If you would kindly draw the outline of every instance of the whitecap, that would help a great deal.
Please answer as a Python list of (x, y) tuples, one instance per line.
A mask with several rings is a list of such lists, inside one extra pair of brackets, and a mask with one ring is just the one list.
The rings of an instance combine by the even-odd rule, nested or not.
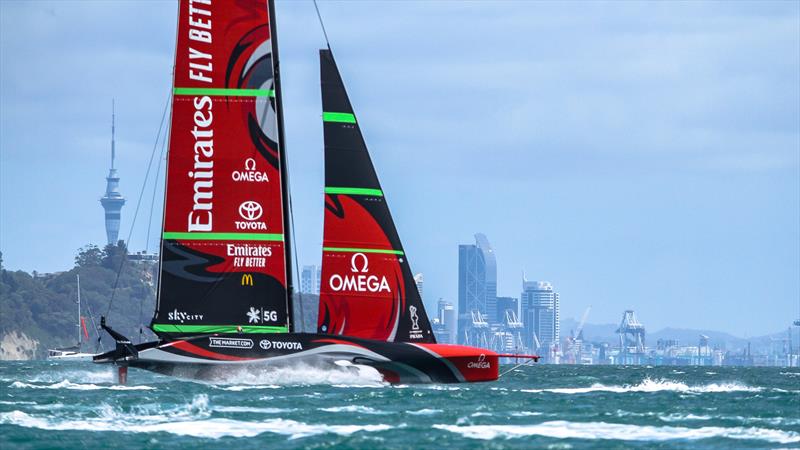
[(407, 414), (414, 415), (431, 415), (438, 414), (443, 412), (443, 410), (439, 409), (433, 409), (423, 408), (423, 409), (412, 411), (406, 411)]
[(658, 416), (659, 419), (666, 422), (687, 421), (694, 420), (699, 421), (703, 421), (710, 420), (714, 417), (704, 415), (686, 414), (682, 414), (674, 413), (668, 415)]
[(217, 412), (242, 413), (249, 413), (272, 414), (278, 414), (296, 411), (296, 408), (269, 408), (271, 407), (264, 408), (258, 407), (236, 406), (216, 406), (212, 409)]
[(221, 418), (177, 421), (169, 417), (162, 417), (162, 422), (148, 423), (133, 423), (115, 418), (111, 420), (105, 417), (93, 418), (83, 418), (79, 420), (65, 420), (32, 416), (19, 410), (0, 414), (0, 423), (47, 430), (108, 431), (143, 433), (165, 432), (177, 435), (216, 439), (228, 436), (235, 437), (252, 437), (265, 433), (273, 433), (287, 436), (292, 439), (328, 433), (346, 436), (358, 432), (377, 432), (392, 429), (392, 426), (384, 424), (356, 425), (342, 425), (310, 424), (293, 420), (273, 419), (258, 422), (242, 421)]
[(747, 386), (739, 383), (713, 383), (697, 386), (689, 386), (685, 383), (667, 380), (654, 380), (647, 378), (637, 385), (610, 386), (597, 383), (588, 387), (576, 388), (523, 389), (519, 390), (522, 392), (533, 393), (581, 394), (595, 392), (627, 393), (632, 392), (642, 393), (668, 391), (697, 394), (698, 393), (755, 392), (760, 392), (763, 388)]
[(276, 385), (264, 384), (266, 385), (244, 385), (222, 386), (214, 386), (222, 390), (234, 392), (239, 392), (247, 390), (262, 389), (280, 389), (282, 386)]
[(645, 426), (599, 422), (590, 422), (586, 423), (562, 421), (551, 421), (533, 425), (470, 425), (464, 426), (441, 424), (432, 425), (434, 428), (458, 434), (468, 438), (486, 440), (501, 438), (507, 439), (534, 436), (541, 436), (562, 439), (600, 439), (634, 441), (655, 441), (717, 439), (721, 438), (766, 441), (774, 443), (785, 444), (800, 442), (800, 433), (770, 429), (736, 427), (732, 428), (716, 427), (704, 427), (698, 428)]
[(129, 385), (116, 385), (102, 386), (90, 383), (88, 384), (73, 383), (68, 380), (64, 380), (60, 382), (51, 384), (39, 384), (25, 383), (20, 381), (16, 381), (9, 386), (13, 388), (51, 389), (89, 390), (118, 390), (122, 391), (129, 390), (153, 390), (157, 388), (145, 385), (127, 386)]
[(358, 413), (379, 415), (384, 414), (389, 414), (389, 412), (376, 410), (376, 409), (367, 406), (357, 405), (350, 405), (346, 406), (342, 406), (322, 408), (317, 408), (318, 410), (328, 412), (343, 412)]
[(73, 370), (61, 371), (45, 372), (29, 379), (30, 382), (43, 383), (53, 383), (65, 380), (80, 380), (86, 383), (114, 383), (116, 379), (114, 372), (109, 366), (106, 370)]
[(524, 411), (518, 411), (514, 412), (511, 412), (511, 416), (518, 417), (524, 417), (539, 416), (544, 414), (540, 412)]

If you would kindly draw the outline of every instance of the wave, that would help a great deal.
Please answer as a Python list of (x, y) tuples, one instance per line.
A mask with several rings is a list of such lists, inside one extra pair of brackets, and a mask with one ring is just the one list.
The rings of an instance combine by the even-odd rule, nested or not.
[(443, 410), (439, 409), (435, 409), (423, 408), (423, 409), (412, 411), (406, 411), (406, 414), (413, 415), (431, 415), (438, 414), (443, 412)]
[(110, 384), (115, 382), (115, 375), (111, 367), (107, 367), (100, 370), (74, 370), (62, 370), (46, 371), (33, 377), (28, 379), (27, 381), (39, 383), (55, 383), (64, 380), (80, 380), (86, 383), (106, 383)]
[(698, 428), (646, 426), (597, 422), (584, 423), (563, 421), (551, 421), (533, 425), (470, 425), (464, 426), (440, 424), (433, 425), (434, 428), (458, 434), (468, 438), (486, 440), (501, 438), (509, 439), (533, 436), (540, 436), (561, 439), (621, 440), (626, 441), (657, 441), (715, 439), (723, 438), (745, 440), (758, 440), (781, 444), (800, 443), (800, 433), (770, 429), (736, 427), (732, 428), (716, 427), (704, 427)]
[(376, 410), (376, 409), (367, 406), (355, 405), (350, 405), (344, 406), (322, 408), (318, 408), (318, 410), (328, 412), (345, 412), (358, 413), (380, 415), (386, 414), (390, 414), (390, 412)]
[(36, 384), (17, 381), (13, 382), (9, 387), (14, 388), (50, 389), (90, 390), (152, 390), (156, 389), (155, 387), (143, 385), (130, 386), (124, 385), (115, 385), (103, 386), (90, 383), (87, 384), (73, 383), (68, 380), (64, 380), (59, 382), (50, 384)]
[(738, 383), (713, 383), (697, 386), (690, 386), (685, 383), (667, 380), (654, 380), (647, 378), (637, 385), (610, 386), (597, 383), (589, 387), (577, 388), (524, 389), (519, 390), (522, 392), (534, 393), (581, 394), (595, 392), (627, 393), (631, 392), (644, 393), (652, 392), (669, 391), (685, 393), (716, 393), (739, 392), (761, 392), (763, 389), (759, 387), (752, 387)]
[(693, 420), (698, 421), (704, 421), (713, 419), (714, 417), (703, 415), (687, 414), (683, 414), (673, 413), (675, 414), (664, 415), (658, 416), (659, 419), (666, 422), (670, 422), (689, 421)]
[(544, 414), (540, 412), (522, 411), (518, 411), (514, 412), (511, 412), (510, 415), (516, 417), (524, 417), (539, 416)]
[(310, 424), (292, 420), (276, 419), (254, 422), (219, 418), (196, 420), (175, 420), (171, 418), (162, 417), (163, 422), (151, 423), (135, 423), (103, 417), (99, 418), (85, 418), (77, 420), (63, 420), (32, 416), (21, 411), (14, 411), (0, 414), (0, 424), (8, 424), (45, 430), (74, 431), (107, 431), (137, 433), (151, 433), (164, 432), (184, 436), (216, 439), (224, 437), (252, 437), (265, 433), (285, 435), (292, 439), (328, 433), (340, 435), (348, 435), (359, 432), (375, 432), (388, 430), (394, 427), (385, 424), (363, 425), (342, 425)]
[(269, 408), (238, 406), (217, 406), (213, 408), (213, 411), (219, 412), (238, 413), (249, 413), (272, 414), (278, 414), (292, 412), (297, 410), (294, 408)]

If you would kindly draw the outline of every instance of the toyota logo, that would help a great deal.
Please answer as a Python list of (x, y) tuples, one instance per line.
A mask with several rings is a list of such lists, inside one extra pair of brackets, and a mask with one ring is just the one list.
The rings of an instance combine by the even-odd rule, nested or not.
[(260, 218), (263, 214), (263, 210), (260, 204), (254, 201), (244, 201), (239, 207), (239, 213), (242, 218), (249, 221), (254, 221)]
[(272, 342), (268, 340), (264, 339), (259, 342), (259, 345), (262, 349), (267, 350), (271, 348), (272, 346)]

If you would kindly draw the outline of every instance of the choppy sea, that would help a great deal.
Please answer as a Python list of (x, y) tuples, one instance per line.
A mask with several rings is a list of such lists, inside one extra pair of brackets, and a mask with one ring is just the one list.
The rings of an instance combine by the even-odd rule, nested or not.
[(131, 369), (127, 386), (114, 385), (111, 367), (83, 363), (25, 362), (0, 362), (0, 448), (42, 449), (149, 448), (366, 448), (717, 448), (800, 448), (800, 369), (705, 367), (561, 366), (538, 365), (516, 369), (496, 382), (464, 385), (387, 385), (375, 372), (347, 369), (328, 371), (301, 367), (273, 372), (242, 373), (215, 384), (176, 379)]

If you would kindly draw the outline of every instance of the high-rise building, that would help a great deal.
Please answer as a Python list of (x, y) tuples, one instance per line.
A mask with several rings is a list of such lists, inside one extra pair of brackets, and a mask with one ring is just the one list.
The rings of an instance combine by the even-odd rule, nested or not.
[(313, 294), (319, 294), (319, 269), (313, 265), (306, 265), (302, 267), (301, 276), (301, 284), (300, 288), (302, 293)]
[(456, 342), (457, 322), (457, 315), (453, 304), (442, 299), (439, 299), (437, 306), (437, 314), (436, 321), (439, 326), (439, 333), (436, 334), (437, 342), (442, 343), (454, 344)]
[(487, 322), (497, 322), (496, 309), (497, 273), (495, 255), (486, 237), (480, 233), (475, 235), (476, 244), (459, 245), (458, 326), (458, 342), (463, 343), (470, 343), (468, 335), (477, 329), (486, 328)]
[(313, 293), (317, 295), (319, 295), (321, 287), (321, 266), (316, 267), (316, 284), (315, 284)]
[(414, 281), (418, 290), (419, 295), (423, 302), (423, 304), (425, 303), (425, 299), (423, 294), (424, 278), (423, 274), (421, 273), (417, 273), (419, 274), (414, 275)]
[(532, 348), (539, 352), (547, 361), (557, 347), (560, 339), (560, 331), (559, 294), (553, 290), (552, 284), (546, 281), (523, 281), (523, 289), (520, 300), (520, 307), (522, 319), (525, 326), (525, 333), (526, 345), (533, 344)]
[(105, 226), (107, 237), (107, 244), (114, 245), (118, 243), (119, 232), (121, 219), (121, 209), (126, 201), (119, 191), (119, 183), (120, 179), (115, 168), (115, 141), (114, 137), (115, 129), (115, 118), (113, 100), (112, 103), (111, 152), (111, 165), (108, 176), (106, 177), (107, 183), (105, 195), (100, 200), (102, 206), (105, 212)]
[(483, 255), (485, 263), (485, 275), (486, 309), (487, 319), (489, 323), (497, 323), (503, 321), (496, 316), (497, 282), (497, 273), (495, 253), (488, 240), (484, 234), (479, 233), (475, 235), (476, 244), (479, 250)]

